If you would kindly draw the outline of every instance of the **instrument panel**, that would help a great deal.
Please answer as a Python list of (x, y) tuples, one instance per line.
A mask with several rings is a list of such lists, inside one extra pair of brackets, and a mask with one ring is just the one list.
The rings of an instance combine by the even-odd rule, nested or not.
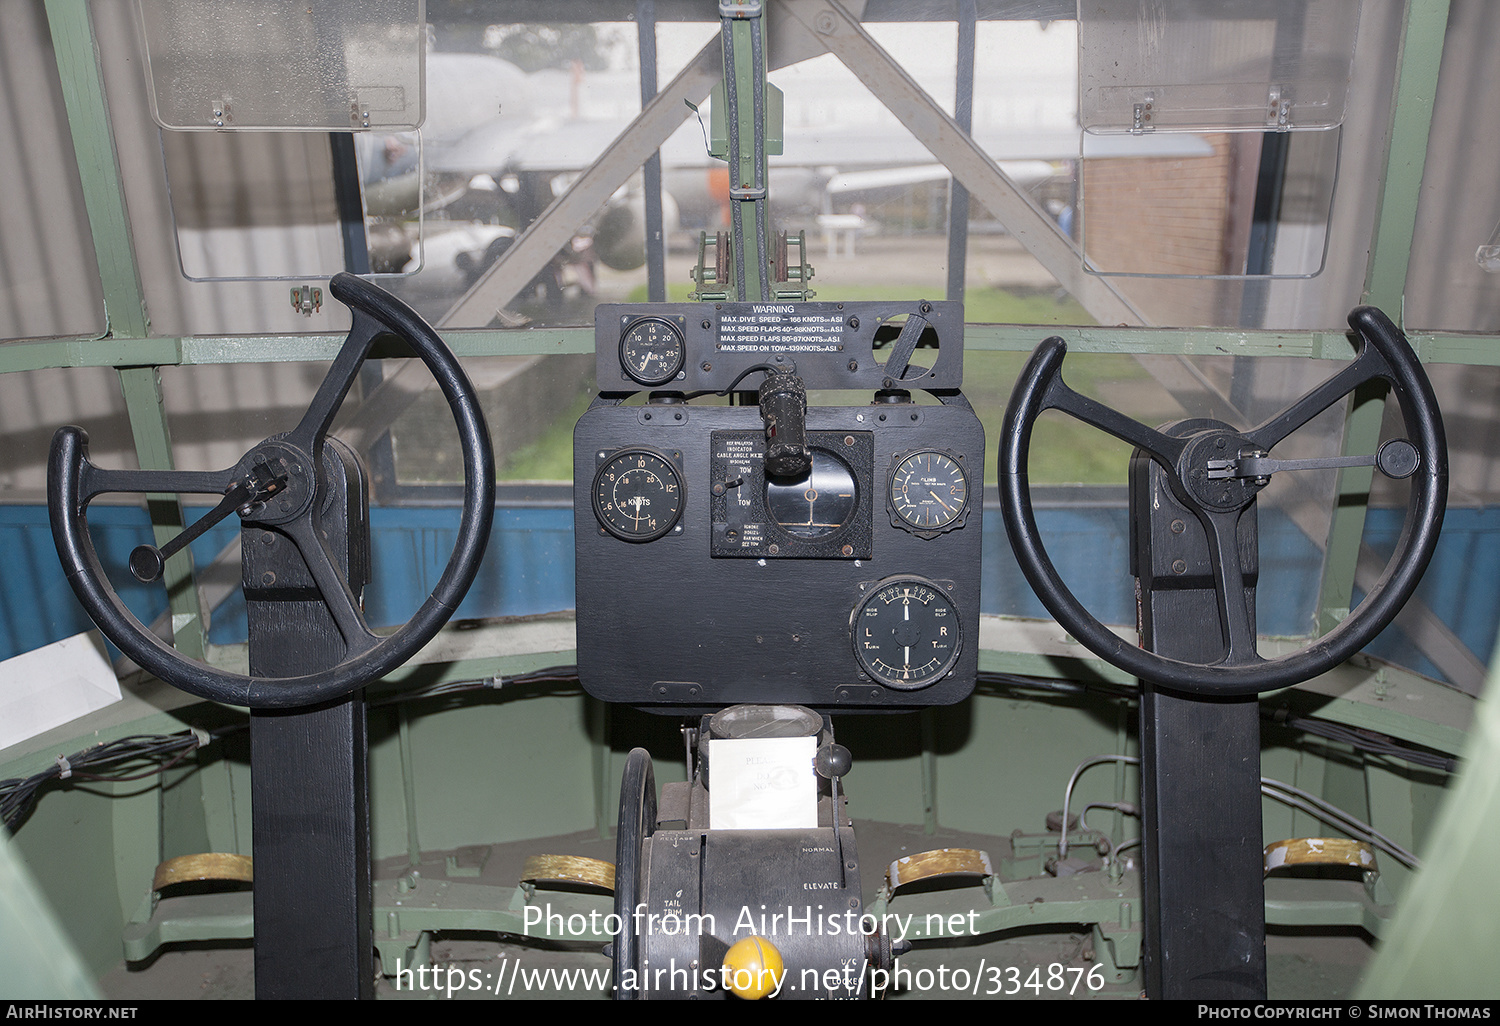
[[(957, 301), (891, 301), (848, 302), (644, 304), (600, 304), (596, 309), (596, 374), (601, 392), (637, 391), (643, 388), (723, 389), (748, 367), (775, 356), (794, 362), (809, 389), (880, 389), (885, 388), (958, 389), (962, 383), (963, 308)], [(891, 359), (903, 336), (911, 339), (906, 354), (916, 359), (892, 368)]]
[[(962, 396), (939, 392), (940, 405), (912, 402), (908, 392), (886, 388), (867, 405), (809, 406), (805, 412), (806, 469), (791, 478), (769, 472), (765, 455), (772, 427), (756, 405), (701, 405), (655, 390), (646, 405), (627, 405), (625, 392), (602, 395), (575, 429), (575, 539), (579, 670), (587, 692), (606, 701), (684, 711), (745, 702), (874, 709), (951, 704), (971, 693), (977, 670), (984, 432)], [(705, 318), (706, 303), (622, 314), (602, 306), (596, 326), (599, 357), (614, 377), (661, 376), (671, 366), (698, 368), (696, 378), (726, 388), (751, 365), (741, 358), (719, 372), (720, 335), (700, 328), (704, 320), (733, 324), (751, 304), (723, 304)], [(790, 361), (796, 374), (817, 381), (848, 373), (848, 363), (871, 357), (848, 347), (830, 352), (770, 349), (756, 356), (767, 365)], [(903, 304), (844, 304), (839, 323), (880, 324)], [(939, 355), (908, 345), (925, 364), (955, 368), (960, 341), (939, 334)], [(943, 318), (961, 337), (962, 315), (944, 309)], [(804, 323), (808, 308), (834, 304), (798, 304), (791, 325)], [(930, 306), (910, 334), (939, 320)], [(871, 349), (875, 328), (857, 336)]]

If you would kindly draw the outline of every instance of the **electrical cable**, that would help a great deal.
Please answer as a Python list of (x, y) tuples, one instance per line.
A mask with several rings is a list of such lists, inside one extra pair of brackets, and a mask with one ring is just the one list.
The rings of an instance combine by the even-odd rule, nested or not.
[[(248, 725), (238, 724), (208, 732), (193, 729), (168, 735), (133, 735), (100, 744), (59, 759), (46, 769), (28, 777), (0, 780), (0, 821), (13, 834), (34, 806), (40, 791), (49, 782), (66, 780), (123, 782), (145, 779), (181, 763), (192, 751)], [(572, 694), (581, 689), (576, 665), (559, 665), (522, 674), (445, 683), (370, 700), (371, 707), (486, 691), (509, 691), (537, 684), (564, 685), (539, 693), (551, 696)], [(1415, 855), (1370, 825), (1305, 790), (1268, 778), (1261, 778), (1261, 793), (1366, 840), (1412, 869), (1421, 865)], [(1282, 709), (1266, 714), (1275, 722), (1312, 735), (1352, 745), (1363, 751), (1402, 758), (1417, 765), (1453, 772), (1458, 762), (1452, 758), (1403, 746), (1382, 735), (1294, 715)], [(979, 684), (994, 690), (1033, 690), (1070, 696), (1096, 692), (1127, 698), (1134, 694), (1127, 687), (1037, 678), (987, 671), (979, 674)], [(1062, 813), (1064, 826), (1059, 842), (1059, 858), (1067, 858), (1068, 842), (1066, 824), (1073, 790), (1084, 770), (1106, 763), (1140, 764), (1136, 756), (1111, 755), (1089, 758), (1075, 768), (1065, 790)], [(144, 760), (156, 763), (144, 772), (122, 774), (106, 770)], [(1080, 826), (1090, 808), (1114, 808), (1130, 815), (1135, 808), (1127, 803), (1093, 803), (1085, 807)], [(770, 365), (757, 365), (744, 371), (728, 391), (754, 369), (776, 372)], [(1112, 848), (1112, 856), (1139, 839)]]
[(1457, 772), (1458, 762), (1456, 758), (1403, 745), (1382, 734), (1293, 714), (1284, 707), (1263, 712), (1263, 718), (1305, 733), (1353, 746), (1365, 752), (1399, 758), (1416, 765), (1451, 773)]
[[(1306, 812), (1327, 823), (1354, 835), (1356, 839), (1369, 842), (1410, 868), (1420, 868), (1420, 862), (1415, 855), (1367, 823), (1311, 793), (1280, 781), (1262, 776), (1259, 789), (1263, 795)], [(1140, 764), (1140, 757), (1120, 755), (1094, 756), (1075, 767), (1065, 790), (1062, 812), (1062, 825), (1058, 847), (1059, 861), (1067, 857), (1068, 833), (1068, 811), (1073, 790), (1082, 773), (1094, 766), (1109, 763)]]
[(405, 702), (456, 696), (483, 691), (507, 692), (512, 697), (531, 697), (514, 695), (516, 689), (537, 684), (556, 684), (565, 686), (549, 689), (540, 693), (549, 696), (565, 696), (582, 693), (576, 665), (561, 665), (511, 676), (501, 676), (443, 683), (422, 688), (393, 693), (369, 700), (370, 708), (384, 707)]
[[(53, 764), (31, 776), (0, 781), (0, 820), (13, 835), (36, 803), (40, 790), (50, 782), (66, 780), (124, 782), (148, 778), (178, 764), (192, 752), (221, 737), (245, 729), (246, 725), (236, 724), (209, 732), (191, 729), (167, 735), (133, 735), (102, 743), (67, 756), (59, 756)], [(152, 768), (143, 772), (108, 772), (112, 768), (126, 767), (142, 761), (154, 763)]]
[(1320, 798), (1294, 786), (1267, 778), (1262, 778), (1262, 793), (1291, 806), (1300, 808), (1326, 823), (1336, 826), (1356, 835), (1356, 839), (1367, 841), (1412, 869), (1420, 868), (1420, 862), (1415, 855), (1366, 823)]
[[(1456, 773), (1460, 763), (1456, 757), (1402, 743), (1386, 735), (1310, 717), (1296, 715), (1283, 707), (1274, 710), (1263, 709), (1262, 718), (1302, 733), (1349, 745), (1362, 752), (1401, 759), (1414, 765), (1449, 773)], [(1132, 699), (1138, 696), (1138, 691), (1127, 686), (1101, 681), (1079, 682), (1029, 677), (992, 671), (983, 671), (978, 674), (978, 685), (995, 690), (1037, 690), (1063, 694), (1097, 693), (1114, 697)]]
[[(225, 726), (209, 731), (193, 728), (171, 734), (132, 735), (100, 744), (66, 756), (61, 756), (45, 769), (26, 777), (0, 780), (0, 822), (13, 835), (33, 809), (42, 789), (50, 783), (67, 781), (126, 782), (147, 779), (181, 763), (196, 750), (220, 738), (248, 728), (248, 723)], [(529, 685), (548, 683), (579, 686), (576, 666), (564, 665), (512, 676), (440, 684), (371, 701), (371, 707), (437, 697), (450, 697), (478, 691), (511, 691)], [(120, 769), (143, 761), (154, 764), (143, 771)], [(546, 694), (568, 694), (567, 687), (549, 690)]]
[[(686, 393), (683, 397), (685, 401), (708, 395), (731, 396), (741, 381), (752, 372), (761, 371), (769, 375), (783, 372), (783, 368), (778, 367), (768, 364), (763, 363), (750, 366), (740, 373), (729, 386), (721, 390), (707, 389)], [(795, 370), (794, 366), (784, 370), (789, 374)]]

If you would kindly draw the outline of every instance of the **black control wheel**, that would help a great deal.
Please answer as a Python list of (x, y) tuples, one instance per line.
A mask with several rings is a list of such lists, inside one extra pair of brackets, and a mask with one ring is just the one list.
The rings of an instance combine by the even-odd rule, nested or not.
[[(132, 660), (165, 682), (204, 699), (259, 709), (303, 707), (343, 697), (399, 668), (431, 640), (454, 613), (479, 569), (493, 517), (495, 469), (491, 443), (475, 390), (452, 353), (420, 315), (382, 289), (353, 275), (339, 274), (330, 283), (330, 293), (351, 308), (353, 321), (349, 334), (300, 423), (293, 430), (258, 444), (233, 468), (215, 472), (103, 470), (89, 462), (87, 434), (78, 427), (62, 427), (53, 438), (48, 467), (48, 500), (52, 531), (61, 562), (76, 596), (104, 634)], [(87, 506), (97, 495), (110, 492), (214, 494), (225, 498), (211, 518), (237, 510), (245, 523), (273, 526), (296, 545), (343, 639), (346, 654), (336, 666), (297, 677), (261, 678), (231, 673), (185, 657), (156, 637), (127, 609), (110, 584), (88, 535)], [(376, 635), (366, 624), (358, 600), (320, 535), (319, 518), (324, 505), (323, 451), (331, 423), (377, 336), (395, 334), (409, 344), (435, 377), (453, 413), (461, 441), (465, 478), (462, 517), (454, 550), (435, 589), (409, 621), (392, 634)], [(159, 573), (160, 561), (148, 545), (131, 560), (137, 576)]]
[[(621, 926), (612, 943), (612, 960), (615, 997), (621, 1000), (632, 1000), (641, 996), (640, 965), (640, 938), (636, 931), (635, 910), (644, 899), (643, 884), (645, 869), (642, 843), (655, 832), (657, 813), (657, 797), (652, 759), (645, 749), (636, 748), (629, 753), (623, 772), (617, 833), (614, 910)], [(630, 986), (621, 985), (627, 971), (631, 975)]]
[[(1353, 362), (1264, 423), (1240, 434), (1219, 427), (1172, 438), (1071, 390), (1060, 377), (1067, 344), (1055, 336), (1040, 344), (1018, 379), (1004, 418), (999, 463), (1000, 504), (1011, 546), (1030, 585), (1058, 623), (1099, 657), (1159, 687), (1200, 695), (1248, 695), (1294, 685), (1328, 671), (1358, 652), (1391, 622), (1417, 586), (1438, 541), (1447, 495), (1447, 450), (1441, 417), (1430, 383), (1404, 335), (1380, 310), (1359, 306), (1348, 317), (1361, 346)], [(1269, 478), (1224, 470), (1225, 456), (1263, 457), (1285, 438), (1354, 389), (1377, 378), (1389, 382), (1398, 399), (1406, 431), (1416, 454), (1406, 520), (1391, 560), (1362, 603), (1334, 629), (1297, 652), (1269, 660), (1258, 655), (1236, 547), (1239, 519)], [(1163, 657), (1125, 642), (1093, 617), (1069, 591), (1044, 550), (1031, 505), (1027, 469), (1032, 427), (1046, 409), (1057, 409), (1137, 447), (1168, 472), (1175, 496), (1196, 515), (1207, 535), (1225, 654), (1216, 664), (1200, 665)]]

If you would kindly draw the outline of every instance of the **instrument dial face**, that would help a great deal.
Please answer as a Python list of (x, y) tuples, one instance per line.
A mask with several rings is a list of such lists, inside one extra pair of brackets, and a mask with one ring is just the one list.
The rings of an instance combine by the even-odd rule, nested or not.
[(920, 534), (937, 534), (962, 525), (968, 506), (968, 482), (966, 472), (958, 459), (949, 453), (936, 450), (922, 450), (899, 459), (891, 475), (888, 497), (894, 523)]
[(960, 619), (955, 606), (939, 586), (923, 578), (911, 575), (882, 580), (856, 607), (851, 618), (854, 652), (860, 665), (873, 680), (890, 688), (912, 690), (931, 685), (949, 672), (958, 660), (962, 643)]
[(648, 448), (630, 448), (613, 453), (597, 470), (593, 484), (593, 505), (596, 516), (603, 527), (612, 534), (626, 541), (645, 542), (659, 538), (671, 531), (676, 524), (683, 508), (683, 497), (680, 477), (674, 463), (662, 454)]
[(770, 517), (781, 529), (798, 538), (821, 538), (841, 530), (853, 518), (858, 506), (858, 486), (853, 473), (843, 461), (824, 450), (812, 448), (810, 472), (800, 478), (768, 478), (766, 485), (766, 504)]
[(643, 385), (654, 386), (662, 385), (674, 379), (682, 369), (685, 359), (686, 347), (682, 330), (675, 324), (660, 317), (644, 317), (634, 321), (626, 327), (619, 343), (619, 357), (622, 368), (631, 379)]

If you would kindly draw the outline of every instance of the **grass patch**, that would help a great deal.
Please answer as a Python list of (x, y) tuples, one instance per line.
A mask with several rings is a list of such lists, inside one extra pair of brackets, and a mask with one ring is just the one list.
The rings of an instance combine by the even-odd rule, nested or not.
[[(1065, 415), (1050, 412), (1040, 418), (1033, 434), (1030, 467), (1031, 481), (1040, 484), (1125, 484), (1131, 446)], [(983, 423), (986, 439), (985, 480), (993, 485), (997, 480), (1000, 436), (1004, 412), (1016, 380), (1030, 355), (1025, 353), (984, 351), (965, 353), (963, 391)], [(1100, 387), (1138, 381), (1155, 389), (1147, 374), (1133, 356), (1072, 353), (1064, 364), (1064, 380), (1078, 392), (1098, 399)]]
[(516, 450), (505, 459), (497, 474), (498, 481), (571, 481), (573, 476), (573, 433), (575, 424), (587, 409), (593, 398), (593, 390), (580, 394), (571, 407), (559, 412), (558, 416), (537, 440)]

